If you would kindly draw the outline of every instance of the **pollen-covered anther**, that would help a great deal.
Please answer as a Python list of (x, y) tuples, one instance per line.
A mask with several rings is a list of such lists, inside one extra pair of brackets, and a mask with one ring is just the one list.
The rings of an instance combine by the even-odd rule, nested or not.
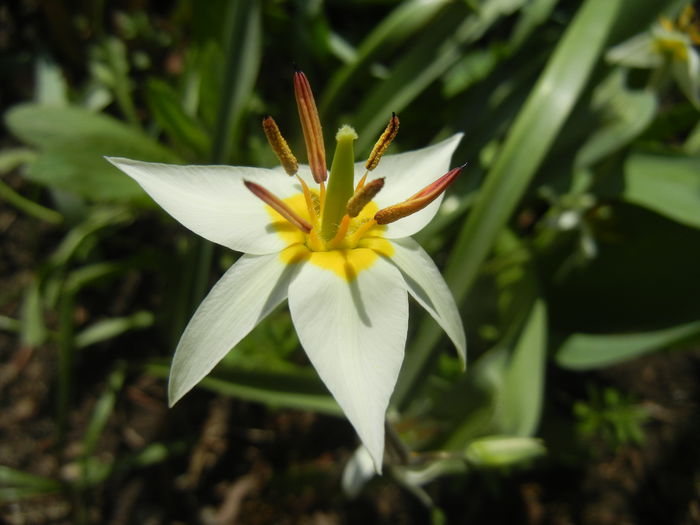
[(384, 178), (380, 178), (371, 181), (355, 191), (355, 192), (348, 202), (346, 208), (347, 215), (352, 218), (358, 216), (362, 210), (377, 194), (383, 187), (385, 182)]
[(308, 234), (311, 231), (312, 227), (305, 219), (301, 217), (295, 212), (283, 201), (261, 186), (253, 182), (244, 180), (245, 186), (255, 195), (278, 213), (291, 224), (303, 232)]
[(463, 170), (466, 164), (450, 170), (450, 171), (432, 183), (404, 201), (395, 205), (380, 210), (375, 214), (374, 219), (378, 225), (383, 225), (388, 224), (410, 215), (426, 207), (444, 192)]
[(292, 176), (296, 174), (298, 170), (298, 163), (288, 144), (282, 135), (274, 119), (270, 116), (264, 116), (262, 123), (263, 129), (267, 139), (275, 154), (278, 158), (281, 164), (288, 175)]
[(327, 178), (327, 170), (325, 154), (325, 149), (321, 126), (315, 101), (308, 80), (303, 72), (297, 71), (294, 76), (294, 87), (298, 110), (306, 145), (309, 164), (314, 180), (318, 183), (324, 182)]
[(392, 113), (392, 116), (387, 126), (373, 148), (369, 156), (365, 166), (368, 171), (374, 170), (378, 164), (382, 156), (386, 151), (391, 143), (397, 135), (399, 128), (399, 120), (395, 113)]

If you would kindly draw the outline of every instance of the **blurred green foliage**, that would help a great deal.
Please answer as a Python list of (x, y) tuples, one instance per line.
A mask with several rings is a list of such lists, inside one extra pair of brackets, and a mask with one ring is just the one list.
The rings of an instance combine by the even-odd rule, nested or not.
[[(106, 155), (175, 163), (220, 163), (270, 166), (275, 163), (259, 125), (262, 114), (273, 114), (296, 151), (303, 151), (291, 89), (292, 61), (304, 69), (313, 84), (327, 134), (346, 121), (359, 131), (358, 153), (366, 155), (393, 110), (403, 119), (394, 152), (423, 146), (460, 130), (466, 134), (453, 164), (470, 163), (433, 223), (418, 239), (442, 266), (465, 319), (470, 344), (469, 369), (462, 375), (441, 330), (426, 316), (414, 323), (391, 417), (401, 442), (415, 453), (407, 464), (392, 464), (393, 475), (429, 504), (419, 486), (436, 477), (497, 465), (506, 468), (541, 455), (545, 446), (537, 439), (547, 395), (548, 369), (589, 370), (671, 348), (686, 348), (700, 339), (700, 138), (698, 111), (668, 76), (605, 61), (608, 49), (648, 30), (664, 15), (674, 19), (684, 5), (679, 0), (530, 0), (298, 2), (280, 1), (195, 2), (180, 0), (169, 11), (146, 2), (87, 3), (77, 12), (67, 0), (46, 8), (44, 15), (63, 20), (46, 36), (44, 53), (32, 54), (34, 96), (5, 110), (4, 121), (17, 143), (0, 152), (0, 176), (19, 171), (32, 191), (19, 193), (0, 180), (0, 198), (35, 220), (48, 223), (62, 239), (44, 261), (37, 261), (33, 279), (25, 288), (19, 319), (0, 317), (0, 330), (17, 331), (25, 345), (55, 344), (59, 354), (56, 389), (58, 432), (65, 437), (77, 362), (86, 346), (114, 342), (112, 371), (90, 421), (75, 491), (102, 481), (117, 472), (141, 467), (183, 451), (182, 443), (153, 444), (139, 454), (99, 463), (91, 454), (123, 384), (126, 366), (117, 341), (129, 331), (149, 330), (146, 356), (128, 363), (164, 378), (170, 353), (188, 317), (211, 282), (236, 257), (197, 240), (156, 209), (137, 185), (102, 159)], [(288, 315), (282, 310), (263, 323), (201, 384), (203, 388), (264, 403), (339, 414), (338, 407), (300, 356)], [(641, 442), (646, 417), (620, 393), (606, 389), (572, 406), (571, 426), (617, 443)], [(128, 276), (152, 283), (126, 315), (100, 317), (85, 325), (76, 322), (76, 303), (90, 297), (110, 301)], [(0, 502), (66, 488), (61, 483), (0, 466)], [(136, 235), (154, 228), (166, 233)], [(15, 298), (0, 294), (4, 305)]]

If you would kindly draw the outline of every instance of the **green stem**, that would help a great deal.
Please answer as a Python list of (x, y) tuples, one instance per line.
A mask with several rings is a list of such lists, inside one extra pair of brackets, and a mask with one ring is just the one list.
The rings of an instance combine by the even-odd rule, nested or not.
[(0, 198), (4, 198), (8, 202), (20, 210), (29, 215), (52, 224), (61, 224), (63, 221), (63, 216), (59, 213), (53, 210), (40, 205), (24, 197), (16, 192), (2, 180), (0, 180)]
[(70, 292), (62, 295), (58, 310), (58, 361), (57, 394), (56, 398), (57, 408), (57, 449), (62, 455), (66, 438), (69, 406), (72, 393), (73, 353), (74, 312), (75, 300), (74, 294)]

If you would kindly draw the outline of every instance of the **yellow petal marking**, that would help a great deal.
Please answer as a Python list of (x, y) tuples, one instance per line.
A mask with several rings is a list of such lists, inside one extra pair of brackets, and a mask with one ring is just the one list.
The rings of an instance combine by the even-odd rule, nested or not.
[[(343, 242), (339, 243), (337, 249), (328, 249), (327, 243), (323, 242), (314, 227), (308, 235), (292, 225), (270, 206), (265, 206), (272, 220), (270, 226), (284, 241), (287, 247), (280, 252), (280, 258), (286, 264), (294, 264), (302, 262), (309, 262), (319, 267), (332, 271), (347, 282), (351, 282), (364, 270), (371, 268), (379, 255), (390, 257), (394, 252), (392, 244), (382, 236), (386, 226), (376, 225), (370, 228), (358, 239), (353, 234), (364, 224), (371, 220), (378, 209), (376, 202), (369, 202), (357, 217), (350, 219), (348, 232)], [(304, 196), (302, 192), (282, 200), (301, 217), (312, 223)]]

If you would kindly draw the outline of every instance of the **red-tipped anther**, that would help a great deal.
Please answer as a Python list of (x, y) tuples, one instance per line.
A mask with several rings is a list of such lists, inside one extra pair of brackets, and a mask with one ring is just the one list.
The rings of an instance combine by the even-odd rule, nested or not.
[(325, 150), (321, 126), (316, 105), (311, 88), (307, 79), (303, 72), (297, 71), (294, 75), (294, 86), (296, 99), (306, 145), (309, 164), (314, 179), (317, 183), (321, 183), (327, 179), (327, 171), (325, 155)]
[(466, 166), (465, 164), (450, 171), (426, 187), (404, 201), (395, 205), (380, 210), (375, 214), (374, 219), (380, 225), (388, 224), (412, 214), (426, 207), (445, 191), (449, 185), (453, 182)]
[(309, 233), (313, 227), (309, 223), (295, 212), (283, 201), (271, 193), (263, 187), (253, 182), (247, 181), (243, 182), (251, 192), (276, 211), (285, 219), (290, 223), (305, 233)]

